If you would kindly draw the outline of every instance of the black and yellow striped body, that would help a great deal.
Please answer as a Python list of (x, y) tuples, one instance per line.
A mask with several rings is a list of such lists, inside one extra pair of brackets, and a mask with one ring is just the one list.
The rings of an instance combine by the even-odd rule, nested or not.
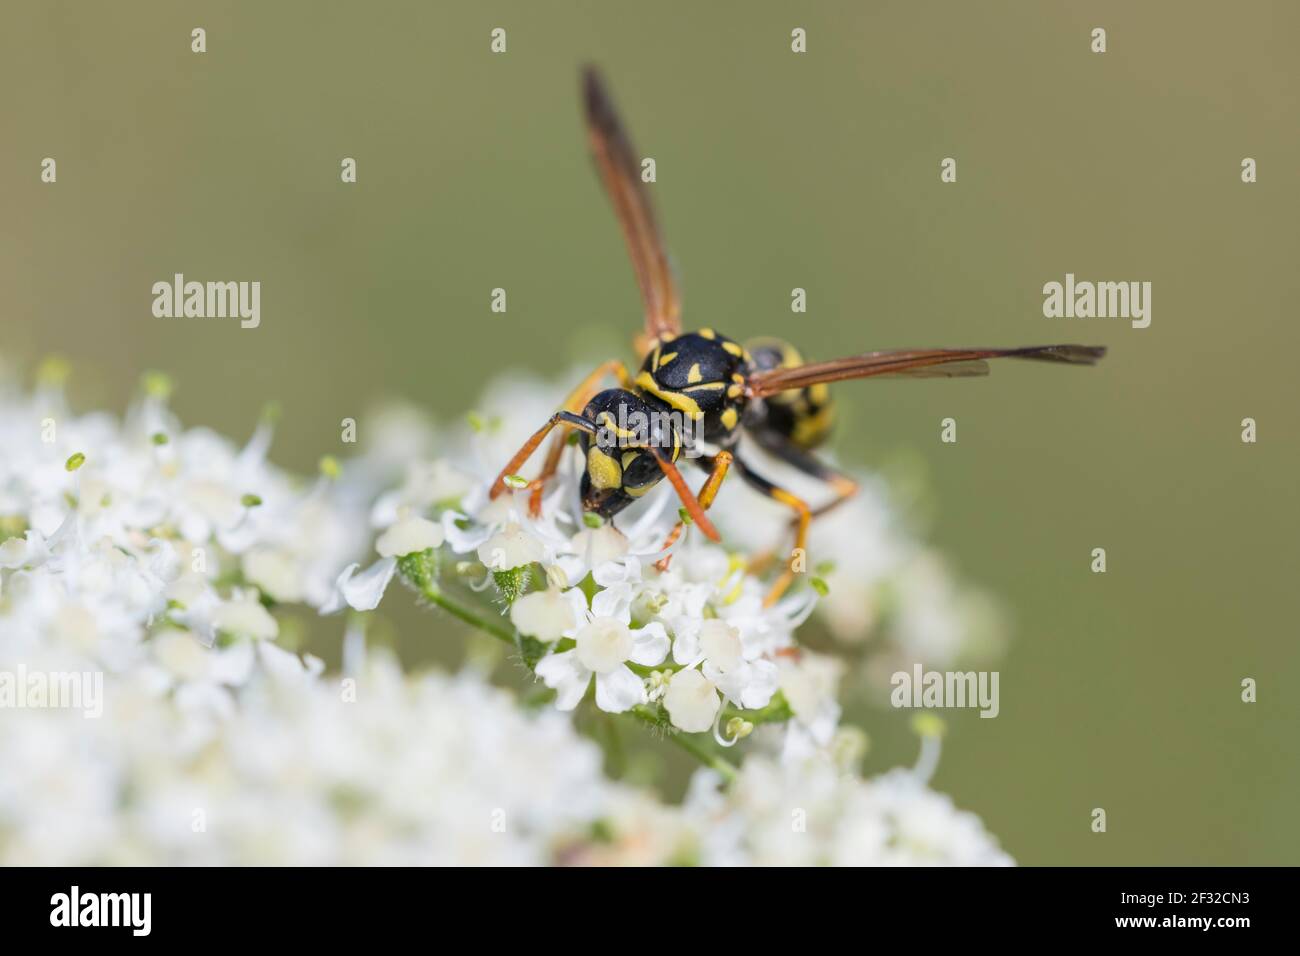
[[(781, 436), (800, 449), (811, 450), (823, 444), (831, 433), (835, 411), (827, 384), (816, 384), (806, 387), (768, 396), (750, 403), (745, 417), (744, 426), (757, 436), (767, 433)], [(747, 342), (747, 351), (752, 357), (753, 371), (765, 371), (777, 368), (793, 368), (803, 364), (803, 357), (788, 343), (776, 338), (764, 338)]]
[(594, 396), (583, 410), (582, 417), (595, 424), (595, 435), (579, 431), (579, 443), (584, 455), (585, 467), (580, 486), (584, 510), (609, 519), (643, 496), (664, 477), (655, 457), (659, 453), (674, 464), (680, 456), (681, 443), (663, 404), (656, 401), (647, 401), (634, 392), (622, 389), (609, 389)]
[(634, 380), (634, 386), (646, 401), (656, 401), (677, 412), (697, 430), (694, 435), (722, 449), (729, 449), (737, 440), (746, 404), (745, 377), (751, 367), (750, 356), (741, 345), (710, 328), (663, 340), (649, 353)]

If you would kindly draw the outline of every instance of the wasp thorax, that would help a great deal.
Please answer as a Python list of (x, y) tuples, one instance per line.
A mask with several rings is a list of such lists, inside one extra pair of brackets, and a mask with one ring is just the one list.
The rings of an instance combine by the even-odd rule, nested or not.
[(635, 383), (647, 396), (665, 404), (695, 424), (705, 440), (726, 449), (734, 444), (738, 436), (737, 428), (745, 407), (745, 377), (751, 365), (751, 358), (741, 345), (708, 328), (660, 342), (644, 361)]

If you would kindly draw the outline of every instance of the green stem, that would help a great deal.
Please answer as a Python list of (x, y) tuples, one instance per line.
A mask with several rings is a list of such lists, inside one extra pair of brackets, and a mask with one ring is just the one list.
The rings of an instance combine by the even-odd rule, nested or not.
[(738, 772), (736, 766), (711, 750), (692, 735), (665, 728), (654, 711), (645, 706), (637, 706), (627, 713), (649, 726), (662, 731), (669, 740), (693, 756), (704, 765), (718, 772), (728, 783), (735, 779)]
[(497, 639), (513, 645), (517, 644), (516, 635), (513, 628), (505, 626), (502, 622), (492, 620), (476, 613), (472, 610), (446, 597), (444, 593), (435, 587), (421, 588), (421, 595), (427, 600), (466, 623)]

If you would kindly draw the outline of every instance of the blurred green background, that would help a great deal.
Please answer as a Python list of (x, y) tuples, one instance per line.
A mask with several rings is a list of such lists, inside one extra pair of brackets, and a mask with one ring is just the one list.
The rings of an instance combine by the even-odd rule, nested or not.
[[(924, 459), (938, 509), (930, 536), (966, 578), (999, 595), (1014, 618), (1014, 639), (1003, 661), (1000, 719), (954, 719), (935, 784), (978, 813), (1021, 863), (1300, 863), (1296, 612), (1296, 332), (1299, 5), (1282, 3), (532, 3), (9, 3), (0, 14), (0, 85), (5, 91), (0, 169), (0, 354), (26, 361), (54, 351), (72, 359), (77, 402), (122, 407), (145, 368), (171, 371), (182, 418), (243, 437), (270, 399), (283, 407), (276, 462), (309, 471), (323, 452), (340, 452), (338, 423), (392, 394), (444, 415), (463, 414), (487, 378), (508, 367), (558, 371), (582, 356), (625, 353), (640, 308), (621, 242), (584, 150), (576, 88), (580, 62), (603, 65), (642, 152), (657, 159), (660, 212), (683, 280), (688, 325), (713, 325), (736, 337), (783, 333), (815, 358), (891, 346), (1101, 342), (1113, 350), (1098, 370), (1003, 366), (988, 381), (863, 383), (841, 387), (840, 457), (870, 466), (906, 450)], [(262, 280), (262, 327), (152, 318), (150, 285), (176, 271), (196, 279)], [(1139, 332), (1120, 320), (1045, 320), (1040, 287), (1070, 271), (1082, 279), (1152, 281), (1153, 325)], [(871, 771), (913, 757), (906, 716), (877, 711), (855, 715), (872, 734)], [(942, 417), (959, 419), (959, 444), (939, 444)], [(939, 160), (958, 158), (958, 183), (939, 183)], [(808, 315), (789, 312), (793, 286), (809, 290)], [(1108, 549), (1109, 573), (1089, 573), (1091, 548)], [(359, 183), (339, 183), (343, 156), (358, 159)], [(506, 27), (509, 52), (491, 56), (488, 33)], [(1258, 445), (1238, 440), (1243, 416), (1259, 421)], [(508, 289), (508, 314), (488, 311), (492, 287)], [(58, 185), (38, 181), (44, 156), (58, 159)], [(1239, 681), (1258, 679), (1259, 703), (1240, 703)], [(1092, 27), (1108, 29), (1108, 53), (1089, 52)], [(1089, 812), (1106, 807), (1110, 832), (1091, 833)], [(794, 26), (808, 30), (808, 54), (789, 52)], [(1259, 161), (1257, 185), (1238, 178), (1244, 156)], [(207, 28), (208, 53), (189, 52), (194, 26)]]

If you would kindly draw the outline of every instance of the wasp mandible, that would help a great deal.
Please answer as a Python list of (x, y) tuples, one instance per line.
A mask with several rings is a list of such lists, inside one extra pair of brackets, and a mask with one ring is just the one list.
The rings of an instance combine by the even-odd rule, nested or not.
[[(585, 460), (580, 492), (584, 510), (610, 520), (667, 477), (682, 502), (684, 513), (712, 541), (721, 538), (706, 514), (729, 470), (793, 512), (794, 548), (805, 554), (809, 523), (849, 499), (858, 490), (855, 481), (812, 454), (828, 437), (834, 409), (827, 383), (873, 376), (920, 377), (962, 377), (988, 374), (987, 359), (1005, 357), (1091, 366), (1106, 353), (1104, 347), (1066, 344), (1015, 348), (917, 349), (872, 352), (829, 361), (806, 363), (789, 343), (766, 337), (743, 345), (710, 328), (683, 333), (680, 301), (649, 194), (639, 175), (639, 162), (597, 71), (589, 67), (581, 74), (586, 127), (591, 150), (625, 238), (644, 307), (645, 325), (636, 345), (645, 357), (634, 376), (618, 359), (604, 363), (576, 387), (562, 407), (543, 424), (504, 467), (491, 488), (492, 499), (508, 489), (508, 481), (556, 427), (564, 429), (550, 444), (541, 473), (529, 483), (531, 512), (539, 514), (545, 483), (555, 474), (568, 439), (574, 431)], [(738, 453), (742, 434), (780, 460), (828, 485), (834, 497), (817, 508), (758, 474)], [(697, 497), (676, 467), (686, 439), (675, 422), (690, 424), (702, 438), (703, 453), (694, 460), (709, 473)], [(765, 603), (774, 604), (792, 583), (795, 573), (791, 564), (772, 585)], [(683, 532), (680, 521), (665, 541), (665, 549)], [(651, 422), (648, 428), (627, 429), (627, 421)], [(600, 387), (610, 375), (619, 381), (617, 389)]]

